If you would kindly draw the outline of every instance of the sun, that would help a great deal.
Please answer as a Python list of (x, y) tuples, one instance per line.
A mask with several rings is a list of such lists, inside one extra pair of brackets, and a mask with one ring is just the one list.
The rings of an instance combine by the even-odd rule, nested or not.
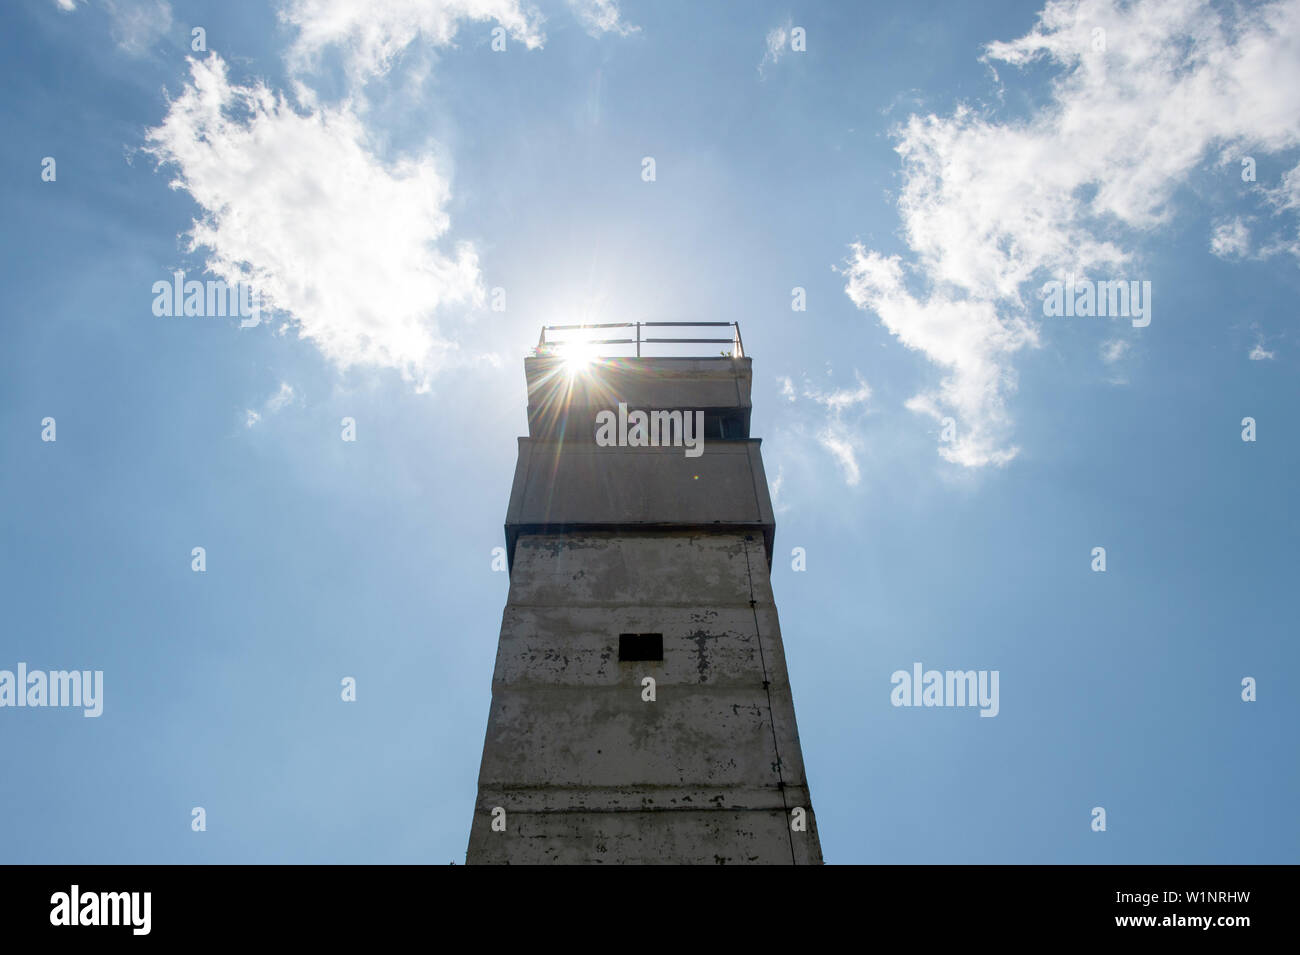
[(563, 357), (566, 371), (572, 377), (586, 372), (596, 356), (596, 348), (589, 343), (581, 341), (566, 342), (559, 350), (559, 354)]

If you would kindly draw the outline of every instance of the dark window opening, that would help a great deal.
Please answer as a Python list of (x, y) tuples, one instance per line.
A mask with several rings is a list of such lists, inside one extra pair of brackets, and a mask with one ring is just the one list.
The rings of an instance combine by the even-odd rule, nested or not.
[(704, 436), (706, 440), (734, 440), (744, 438), (743, 416), (736, 412), (726, 412), (706, 411), (704, 422)]
[(658, 633), (647, 633), (637, 634), (628, 633), (619, 635), (619, 661), (663, 661), (663, 635)]

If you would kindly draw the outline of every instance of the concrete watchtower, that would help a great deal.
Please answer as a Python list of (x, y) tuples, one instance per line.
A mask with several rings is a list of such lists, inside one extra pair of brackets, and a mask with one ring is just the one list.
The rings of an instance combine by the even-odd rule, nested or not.
[[(579, 361), (546, 335), (571, 334), (577, 326), (543, 328), (540, 346), (526, 361), (529, 436), (522, 437), (505, 526), (510, 578), (492, 684), (492, 698), (467, 857), (467, 863), (724, 863), (817, 864), (823, 861), (806, 778), (770, 576), (774, 520), (758, 439), (750, 438), (751, 370), (735, 323), (686, 323), (734, 329), (728, 339), (641, 338), (651, 323), (583, 327), (636, 329), (636, 337), (587, 341), (586, 346), (636, 345), (636, 357)], [(729, 343), (722, 357), (641, 357), (643, 344)]]

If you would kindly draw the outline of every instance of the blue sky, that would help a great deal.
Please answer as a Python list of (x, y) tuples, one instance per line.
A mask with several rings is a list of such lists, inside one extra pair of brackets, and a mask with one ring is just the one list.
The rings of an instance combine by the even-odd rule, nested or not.
[[(104, 670), (104, 715), (54, 709), (0, 709), (0, 860), (15, 862), (444, 862), (464, 860), (507, 576), (491, 571), (526, 413), (522, 360), (545, 322), (739, 320), (754, 370), (754, 420), (778, 513), (773, 577), (822, 847), (828, 862), (1250, 863), (1300, 858), (1295, 632), (1297, 416), (1295, 304), (1300, 288), (1300, 3), (820, 4), (393, 2), (380, 19), (340, 0), (248, 4), (29, 0), (4, 7), (3, 287), (7, 301), (0, 361), (4, 608), (0, 668)], [(998, 669), (1001, 712), (890, 706), (890, 674), (917, 661), (932, 669)], [(153, 314), (153, 284), (176, 272), (255, 284), (268, 304), (262, 321)], [(1044, 317), (1039, 289), (1067, 276), (1152, 282), (1151, 320)], [(356, 678), (357, 702), (339, 700), (343, 676)], [(806, 548), (807, 571), (791, 570), (791, 548)], [(356, 442), (340, 440), (342, 418), (356, 419)], [(1257, 680), (1257, 702), (1242, 701), (1242, 678)], [(206, 548), (206, 572), (191, 571), (193, 547)]]

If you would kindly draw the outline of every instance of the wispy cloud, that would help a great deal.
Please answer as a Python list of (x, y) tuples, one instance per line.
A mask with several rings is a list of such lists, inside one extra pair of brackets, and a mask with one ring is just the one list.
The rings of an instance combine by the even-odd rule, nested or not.
[[(1211, 252), (1220, 258), (1234, 260), (1249, 258), (1255, 260), (1267, 260), (1279, 254), (1289, 254), (1300, 259), (1300, 231), (1291, 223), (1289, 232), (1261, 224), (1262, 217), (1244, 217), (1239, 215), (1215, 220), (1210, 247)], [(1278, 185), (1270, 187), (1261, 183), (1262, 211), (1275, 219), (1291, 211), (1300, 210), (1300, 164), (1283, 174)], [(1252, 241), (1251, 225), (1264, 235)]]
[(805, 384), (803, 395), (828, 409), (832, 416), (839, 417), (845, 411), (859, 405), (865, 406), (871, 397), (872, 391), (865, 381), (855, 372), (856, 385), (852, 388), (835, 389), (827, 391)]
[(784, 23), (775, 27), (768, 32), (765, 39), (765, 53), (758, 66), (760, 76), (765, 74), (767, 68), (777, 63), (789, 49), (791, 34), (793, 27), (791, 18), (787, 18)]
[(843, 472), (845, 483), (849, 486), (856, 486), (860, 483), (861, 473), (856, 457), (855, 448), (850, 436), (841, 430), (828, 427), (821, 432), (818, 437), (820, 443), (835, 457)]
[(910, 256), (888, 256), (855, 242), (845, 267), (846, 292), (857, 307), (874, 312), (888, 330), (945, 371), (937, 386), (909, 400), (908, 407), (939, 419), (950, 414), (961, 421), (958, 441), (940, 447), (945, 459), (970, 467), (1003, 464), (1016, 455), (1007, 400), (1016, 391), (1015, 354), (1039, 344), (1039, 321), (1021, 294), (1028, 284), (1070, 271), (1088, 273), (1130, 264), (1131, 253), (1124, 243), (1169, 222), (1173, 197), (1194, 169), (1230, 150), (1274, 153), (1300, 144), (1300, 113), (1294, 109), (1293, 91), (1300, 86), (1300, 3), (1293, 1), (1253, 7), (1216, 5), (1204, 0), (1153, 0), (1121, 5), (1109, 0), (1055, 0), (1044, 8), (1034, 29), (1016, 40), (989, 44), (984, 61), (1022, 66), (1042, 60), (1057, 70), (1049, 102), (1020, 121), (996, 121), (987, 110), (961, 106), (949, 116), (913, 116), (895, 132), (904, 168), (898, 207)]
[(1226, 259), (1241, 258), (1247, 256), (1250, 250), (1249, 232), (1242, 218), (1238, 216), (1230, 219), (1217, 222), (1214, 227), (1211, 239), (1210, 250), (1215, 256)]
[(1110, 384), (1120, 386), (1129, 384), (1129, 379), (1121, 368), (1121, 364), (1130, 351), (1131, 346), (1129, 341), (1121, 338), (1105, 340), (1100, 347), (1100, 353), (1102, 360), (1111, 370), (1111, 375), (1105, 380)]
[(229, 283), (246, 282), (260, 290), (266, 303), (288, 315), (300, 333), (341, 368), (359, 365), (393, 368), (424, 389), (457, 346), (440, 332), (436, 316), (441, 308), (478, 305), (483, 295), (476, 251), (466, 242), (446, 251), (438, 246), (450, 229), (448, 180), (429, 158), (383, 162), (371, 149), (365, 128), (347, 104), (333, 109), (291, 104), (262, 85), (232, 85), (224, 61), (213, 53), (205, 59), (190, 59), (191, 79), (171, 104), (161, 125), (147, 132), (151, 153), (176, 171), (171, 187), (188, 191), (204, 213), (188, 233), (191, 251), (206, 251), (206, 268)]
[(774, 512), (780, 514), (788, 510), (789, 506), (785, 501), (783, 495), (785, 477), (783, 465), (779, 465), (776, 477), (769, 480), (769, 489)]
[(1251, 361), (1270, 360), (1275, 359), (1276, 355), (1275, 351), (1265, 349), (1262, 343), (1256, 343), (1252, 348), (1248, 356)]
[(1101, 356), (1104, 362), (1108, 364), (1113, 364), (1117, 362), (1129, 351), (1130, 345), (1125, 339), (1112, 339), (1103, 343), (1101, 349)]
[(861, 414), (867, 411), (872, 392), (867, 384), (856, 371), (854, 387), (825, 390), (805, 381), (799, 390), (789, 376), (777, 378), (782, 396), (791, 402), (807, 400), (825, 408), (825, 414), (813, 430), (819, 445), (831, 454), (840, 467), (846, 484), (855, 487), (862, 478), (857, 456), (863, 447), (864, 440), (855, 422), (847, 420), (848, 413), (856, 410)]
[(294, 389), (286, 382), (281, 382), (279, 389), (264, 402), (261, 411), (253, 409), (246, 409), (246, 427), (252, 428), (262, 420), (265, 415), (277, 414), (295, 400), (296, 396)]
[(268, 399), (265, 406), (269, 413), (277, 413), (294, 400), (295, 396), (294, 389), (286, 382), (282, 382), (278, 391)]
[[(140, 57), (147, 53), (150, 47), (165, 35), (171, 29), (173, 18), (171, 7), (165, 0), (104, 0), (110, 23), (110, 34), (120, 50), (132, 57)], [(60, 8), (69, 11), (75, 9), (74, 5), (60, 2)]]
[(622, 20), (617, 0), (568, 0), (568, 5), (590, 35), (597, 37), (605, 33), (612, 33), (623, 36), (639, 31), (639, 27)]
[(373, 3), (359, 3), (354, 0), (287, 0), (279, 14), (280, 19), (299, 31), (287, 55), (290, 68), (298, 72), (316, 67), (321, 52), (331, 47), (340, 49), (354, 82), (386, 73), (397, 56), (418, 39), (434, 46), (448, 46), (454, 42), (462, 21), (495, 21), (505, 28), (509, 36), (529, 49), (541, 48), (545, 40), (541, 15), (533, 6), (524, 6), (517, 0), (385, 0)]

